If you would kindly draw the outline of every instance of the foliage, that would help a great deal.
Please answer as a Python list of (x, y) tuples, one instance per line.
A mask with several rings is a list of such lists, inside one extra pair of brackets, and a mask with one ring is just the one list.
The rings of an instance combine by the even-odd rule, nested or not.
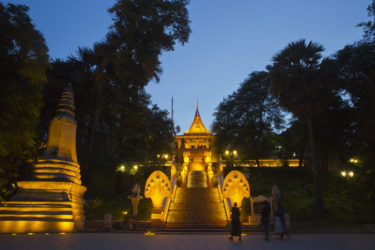
[(371, 4), (369, 5), (367, 9), (368, 11), (368, 16), (373, 18), (374, 19), (366, 22), (362, 22), (356, 26), (363, 27), (364, 31), (364, 33), (363, 37), (365, 41), (373, 41), (375, 37), (375, 1), (373, 0)]
[(311, 155), (314, 181), (316, 210), (319, 217), (324, 217), (324, 204), (320, 178), (318, 170), (316, 154), (314, 128), (314, 118), (324, 110), (335, 98), (335, 89), (331, 87), (332, 83), (336, 81), (334, 73), (335, 73), (332, 60), (327, 59), (321, 60), (322, 56), (323, 46), (313, 42), (306, 43), (304, 39), (290, 43), (280, 52), (273, 57), (273, 65), (267, 67), (270, 72), (272, 94), (280, 100), (280, 105), (292, 113), (307, 124), (309, 137)]
[(258, 160), (262, 157), (267, 157), (274, 148), (273, 142), (275, 135), (273, 131), (280, 128), (283, 122), (281, 110), (277, 100), (272, 97), (270, 91), (270, 82), (267, 72), (253, 72), (241, 85), (239, 89), (220, 103), (215, 112), (215, 119), (213, 125), (213, 131), (215, 135), (215, 147), (219, 153), (223, 153), (228, 148), (237, 149), (241, 158), (246, 159), (254, 159)]
[[(314, 188), (312, 180), (312, 170), (304, 168), (255, 168), (243, 167), (227, 168), (224, 168), (225, 175), (234, 169), (249, 174), (249, 180), (251, 196), (255, 196), (262, 195), (270, 197), (273, 185), (277, 185), (281, 192), (282, 200), (282, 204), (286, 211), (290, 214), (293, 221), (306, 221), (318, 219), (314, 209)], [(374, 218), (372, 214), (375, 204), (361, 195), (354, 195), (361, 192), (360, 189), (362, 185), (360, 181), (361, 174), (348, 182), (348, 179), (340, 177), (339, 171), (326, 171), (322, 173), (322, 183), (324, 188), (325, 210), (328, 220), (340, 222), (358, 223), (359, 220), (362, 223), (374, 223)], [(353, 202), (356, 206), (357, 211), (354, 211)]]
[[(136, 171), (132, 168), (134, 163), (127, 162), (122, 164), (126, 167), (124, 172), (120, 171), (121, 170), (115, 171), (107, 169), (109, 171), (103, 171), (100, 169), (91, 169), (92, 176), (87, 184), (88, 189), (85, 196), (88, 201), (86, 208), (87, 219), (100, 219), (104, 218), (104, 213), (111, 212), (115, 219), (121, 219), (123, 216), (122, 212), (127, 211), (128, 215), (132, 214), (132, 205), (130, 201), (127, 197), (131, 195), (132, 189), (135, 183), (140, 184), (141, 190), (141, 195), (144, 197), (145, 184), (148, 177), (153, 171), (158, 170), (163, 171), (168, 176), (170, 176), (170, 167), (166, 167), (161, 165), (155, 165), (139, 166)], [(143, 220), (150, 219), (152, 204), (150, 199), (145, 199), (145, 198), (140, 201), (139, 208), (139, 214), (135, 219)]]
[(4, 4), (0, 3), (0, 110), (0, 199), (7, 195), (8, 191), (12, 189), (11, 184), (15, 182), (18, 178), (26, 173), (30, 167), (30, 163), (36, 158), (36, 152), (38, 148), (36, 128), (38, 123), (40, 109), (42, 105), (42, 100), (41, 91), (46, 80), (45, 71), (49, 64), (48, 59), (48, 49), (42, 35), (35, 27), (28, 15), (28, 7), (22, 5)]
[(85, 184), (91, 177), (91, 169), (101, 166), (110, 166), (112, 172), (121, 163), (126, 161), (145, 162), (154, 160), (157, 153), (170, 153), (174, 135), (172, 122), (168, 117), (168, 112), (151, 104), (150, 97), (143, 89), (153, 77), (157, 80), (161, 72), (159, 57), (162, 52), (174, 50), (175, 42), (186, 43), (190, 32), (188, 14), (186, 7), (187, 0), (160, 1), (120, 0), (109, 10), (114, 22), (107, 35), (105, 41), (95, 44), (93, 49), (79, 48), (77, 57), (72, 57), (65, 61), (55, 61), (53, 70), (49, 71), (48, 77), (49, 81), (44, 93), (46, 103), (55, 104), (48, 107), (43, 111), (44, 115), (41, 126), (41, 133), (45, 132), (51, 114), (50, 107), (55, 107), (57, 101), (55, 93), (59, 92), (64, 82), (71, 82), (75, 91), (77, 126), (77, 150)]

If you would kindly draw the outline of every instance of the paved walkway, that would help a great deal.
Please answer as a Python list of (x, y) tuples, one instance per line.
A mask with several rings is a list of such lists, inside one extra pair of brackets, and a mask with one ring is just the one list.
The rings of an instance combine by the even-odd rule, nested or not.
[(227, 235), (199, 234), (190, 234), (185, 235), (179, 234), (160, 234), (155, 235), (133, 234), (109, 233), (74, 233), (62, 235), (58, 234), (43, 235), (45, 234), (25, 235), (26, 234), (15, 235), (0, 235), (0, 249), (8, 250), (15, 249), (39, 250), (44, 249), (58, 250), (63, 249), (85, 249), (89, 250), (102, 249), (108, 250), (115, 249), (128, 249), (147, 250), (160, 249), (164, 250), (173, 249), (192, 249), (190, 250), (207, 249), (217, 250), (226, 249), (285, 249), (308, 250), (341, 249), (339, 250), (352, 249), (358, 250), (367, 249), (375, 250), (375, 234), (311, 234), (293, 235), (293, 240), (282, 240), (272, 239), (268, 242), (264, 241), (262, 234), (254, 234), (243, 236), (243, 240), (241, 243), (236, 240), (233, 242), (229, 241)]

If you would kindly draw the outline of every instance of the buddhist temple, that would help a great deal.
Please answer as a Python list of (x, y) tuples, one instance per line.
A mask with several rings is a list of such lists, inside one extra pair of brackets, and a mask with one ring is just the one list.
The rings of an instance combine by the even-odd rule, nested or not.
[(212, 136), (209, 130), (208, 131), (202, 121), (199, 111), (198, 103), (197, 101), (197, 106), (193, 121), (189, 129), (182, 135), (176, 135), (176, 152), (183, 152), (184, 157), (184, 161), (187, 165), (189, 171), (205, 171), (207, 167), (209, 162), (211, 162), (211, 148), (210, 143)]
[(17, 182), (18, 192), (12, 197), (10, 201), (3, 202), (0, 207), (0, 233), (23, 233), (46, 232), (69, 232), (83, 230), (85, 218), (83, 207), (83, 198), (86, 188), (81, 184), (80, 166), (77, 160), (76, 149), (76, 128), (74, 98), (71, 85), (63, 92), (56, 113), (50, 124), (48, 140), (46, 149), (40, 159), (34, 166), (32, 175), (30, 179)]

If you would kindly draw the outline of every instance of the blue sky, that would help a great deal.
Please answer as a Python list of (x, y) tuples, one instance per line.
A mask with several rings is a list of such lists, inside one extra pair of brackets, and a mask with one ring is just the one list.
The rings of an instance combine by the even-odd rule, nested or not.
[[(190, 16), (192, 33), (189, 42), (183, 46), (177, 45), (175, 51), (163, 54), (161, 58), (163, 70), (159, 84), (152, 82), (145, 88), (152, 96), (152, 100), (160, 107), (170, 111), (172, 95), (174, 99), (174, 112), (175, 124), (181, 126), (182, 131), (187, 130), (192, 122), (198, 97), (200, 114), (207, 128), (211, 126), (215, 109), (223, 99), (237, 89), (240, 83), (253, 71), (264, 70), (266, 65), (271, 63), (272, 56), (282, 49), (290, 42), (303, 38), (322, 44), (325, 48), (324, 56), (328, 56), (346, 45), (359, 40), (363, 31), (355, 25), (368, 19), (366, 9), (371, 0), (221, 0), (192, 0), (188, 6)], [(93, 43), (103, 40), (112, 19), (106, 10), (114, 4), (115, 0), (14, 0), (6, 2), (27, 4), (30, 8), (29, 13), (35, 24), (45, 37), (52, 58), (65, 58), (76, 53), (78, 47), (91, 47)]]

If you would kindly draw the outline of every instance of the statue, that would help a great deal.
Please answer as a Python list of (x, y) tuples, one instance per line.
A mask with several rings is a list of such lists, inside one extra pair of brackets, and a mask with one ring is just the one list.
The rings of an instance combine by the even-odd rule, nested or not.
[(136, 216), (138, 213), (138, 206), (140, 201), (143, 197), (140, 194), (140, 184), (136, 183), (135, 183), (132, 189), (132, 195), (127, 197), (130, 199), (131, 199), (133, 208), (133, 216)]

